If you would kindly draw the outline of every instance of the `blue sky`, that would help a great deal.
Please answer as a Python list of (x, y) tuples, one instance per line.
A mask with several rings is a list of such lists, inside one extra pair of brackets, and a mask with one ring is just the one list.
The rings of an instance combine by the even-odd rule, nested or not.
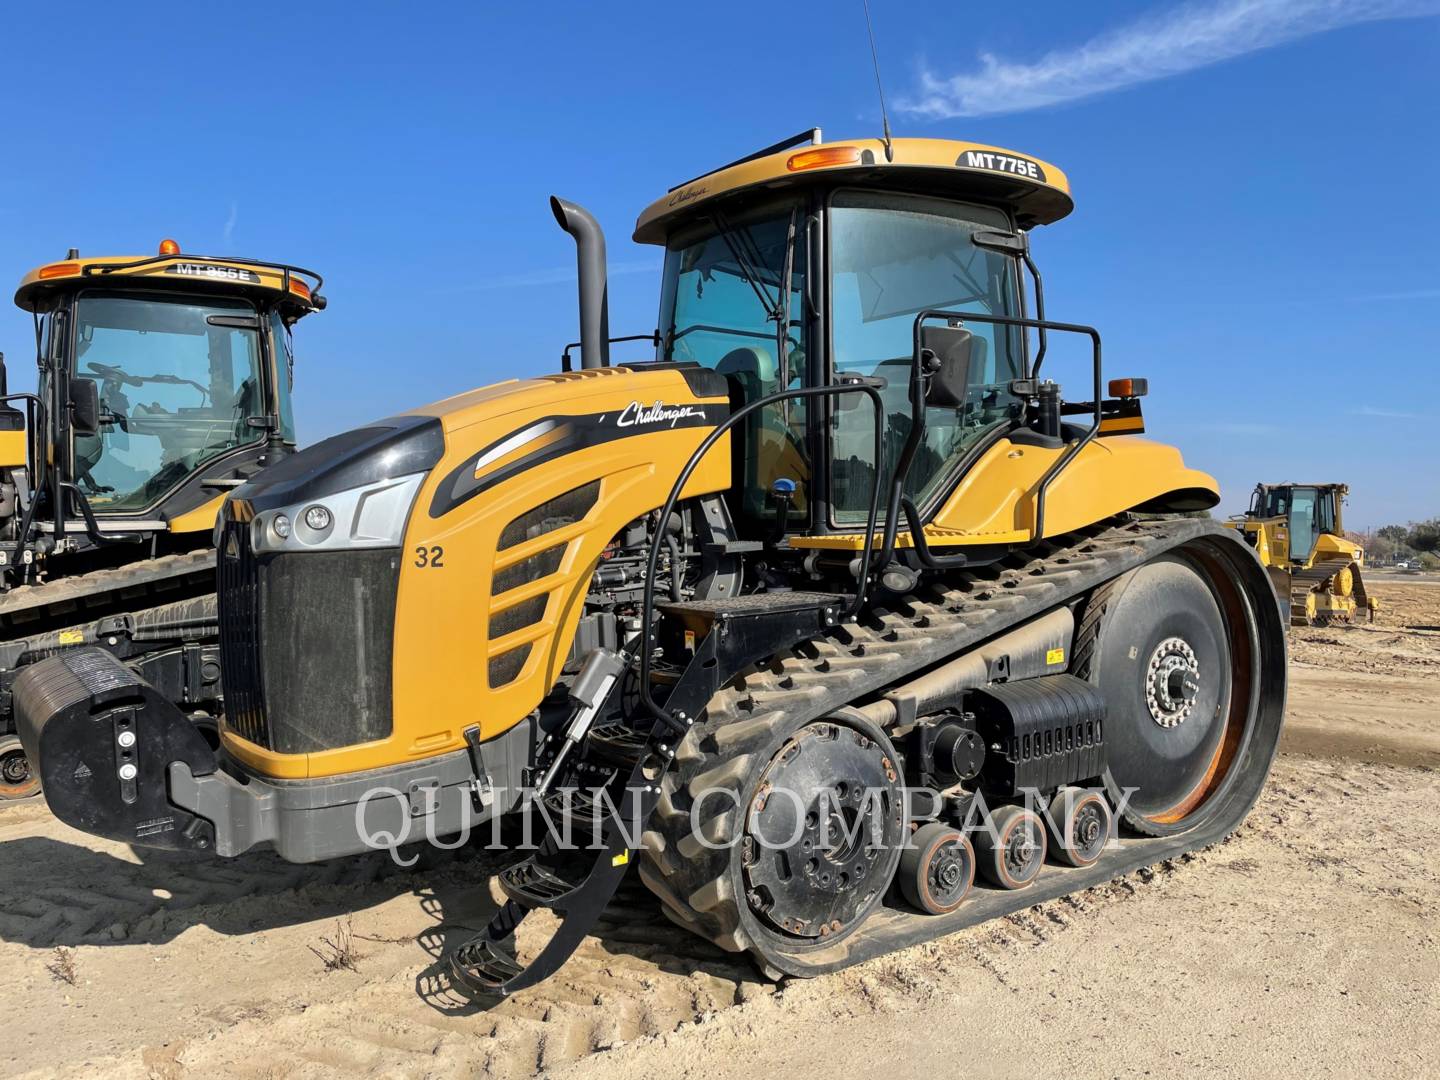
[[(325, 272), (331, 308), (299, 327), (296, 403), (304, 442), (499, 378), (551, 371), (576, 326), (572, 248), (545, 206), (552, 191), (591, 207), (609, 233), (613, 332), (648, 332), (655, 324), (659, 254), (628, 241), (636, 213), (672, 183), (817, 123), (831, 139), (878, 133), (879, 121), (860, 0), (783, 5), (733, 0), (724, 5), (588, 4), (76, 4), (9, 9), (0, 43), (0, 271), (12, 278), (76, 245), (88, 254), (149, 253), (164, 235), (194, 251), (287, 259)], [(1011, 147), (1056, 162), (1070, 174), (1079, 205), (1074, 216), (1035, 235), (1052, 317), (1097, 324), (1105, 335), (1108, 373), (1149, 376), (1149, 429), (1221, 479), (1227, 509), (1239, 508), (1256, 479), (1336, 479), (1352, 483), (1351, 525), (1440, 515), (1440, 347), (1440, 0), (1221, 0), (1003, 5), (871, 0), (895, 133), (973, 139)], [(17, 389), (34, 382), (29, 318), (8, 305), (0, 313), (0, 339)], [(1085, 379), (1078, 355), (1049, 372), (1079, 390)]]

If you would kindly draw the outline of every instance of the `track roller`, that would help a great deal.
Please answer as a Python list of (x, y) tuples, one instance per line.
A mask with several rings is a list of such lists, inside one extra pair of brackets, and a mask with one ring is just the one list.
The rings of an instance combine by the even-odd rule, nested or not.
[(956, 909), (968, 894), (975, 876), (976, 860), (974, 849), (969, 839), (959, 831), (940, 822), (930, 822), (917, 829), (901, 856), (897, 877), (904, 897), (911, 905), (928, 914), (946, 914)]
[(1113, 818), (1108, 802), (1099, 791), (1068, 787), (1060, 790), (1051, 802), (1048, 813), (1052, 853), (1060, 862), (1076, 867), (1090, 866), (1101, 856), (1113, 833)]
[(989, 828), (980, 832), (977, 845), (980, 871), (987, 880), (1004, 889), (1020, 889), (1032, 883), (1038, 875), (1045, 861), (1047, 849), (1046, 830), (1041, 817), (1030, 809), (1015, 805), (998, 808), (990, 817)]

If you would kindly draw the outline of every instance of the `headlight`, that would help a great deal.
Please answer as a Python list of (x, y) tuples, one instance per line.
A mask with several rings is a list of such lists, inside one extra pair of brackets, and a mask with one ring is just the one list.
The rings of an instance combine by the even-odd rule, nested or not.
[(257, 553), (397, 547), (401, 544), (411, 508), (426, 474), (418, 473), (373, 483), (256, 514), (252, 523), (252, 544)]

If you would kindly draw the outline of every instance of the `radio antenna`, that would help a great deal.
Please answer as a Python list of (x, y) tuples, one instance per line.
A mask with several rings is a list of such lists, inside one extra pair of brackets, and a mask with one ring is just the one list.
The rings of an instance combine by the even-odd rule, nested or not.
[(882, 116), (883, 140), (887, 162), (893, 162), (893, 150), (891, 133), (885, 99), (868, 0), (862, 0), (863, 4), (869, 41)]

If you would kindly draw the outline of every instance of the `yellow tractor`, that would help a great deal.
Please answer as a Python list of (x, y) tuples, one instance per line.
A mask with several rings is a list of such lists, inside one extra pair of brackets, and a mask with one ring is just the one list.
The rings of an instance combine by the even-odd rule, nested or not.
[(153, 257), (81, 257), (77, 251), (24, 275), (14, 301), (34, 316), (39, 384), (35, 394), (8, 393), (0, 359), (0, 799), (28, 798), (40, 785), (14, 729), (11, 686), (28, 665), (66, 649), (102, 645), (202, 724), (212, 736), (221, 695), (212, 537), (221, 504), (231, 490), (295, 449), (291, 396), (291, 326), (304, 315), (324, 306), (318, 274), (282, 264), (185, 254), (169, 239)]
[[(1028, 232), (1072, 211), (1068, 180), (1053, 164), (988, 145), (927, 139), (821, 141), (815, 130), (673, 187), (639, 216), (634, 239), (665, 249), (653, 358), (611, 362), (603, 235), (583, 208), (555, 198), (551, 210), (578, 244), (580, 368), (489, 386), (334, 437), (284, 460), (231, 494), (223, 509), (218, 567), (225, 706), (217, 751), (148, 683), (99, 650), (59, 654), (20, 677), (15, 692), (25, 746), (38, 758), (50, 807), (69, 824), (122, 841), (233, 856), (262, 844), (297, 862), (446, 838), (516, 810), (553, 825), (497, 877), (506, 899), (484, 931), (450, 956), (454, 983), (477, 993), (510, 993), (554, 973), (586, 936), (632, 866), (672, 920), (776, 976), (823, 973), (1069, 892), (1221, 839), (1257, 799), (1276, 748), (1285, 699), (1285, 633), (1262, 566), (1237, 532), (1182, 514), (1216, 504), (1216, 483), (1167, 446), (1140, 438), (1142, 379), (1103, 380), (1099, 332), (1047, 318)], [(1064, 335), (1087, 347), (1084, 389), (1067, 401), (1044, 367), (1046, 346)], [(516, 926), (541, 906), (562, 917), (548, 941), (517, 946)]]
[(1227, 524), (1241, 531), (1267, 569), (1282, 607), (1287, 609), (1291, 626), (1320, 626), (1353, 621), (1359, 611), (1366, 611), (1373, 622), (1379, 601), (1367, 594), (1362, 577), (1365, 549), (1344, 536), (1341, 507), (1349, 486), (1342, 484), (1261, 484), (1254, 489), (1248, 511)]

